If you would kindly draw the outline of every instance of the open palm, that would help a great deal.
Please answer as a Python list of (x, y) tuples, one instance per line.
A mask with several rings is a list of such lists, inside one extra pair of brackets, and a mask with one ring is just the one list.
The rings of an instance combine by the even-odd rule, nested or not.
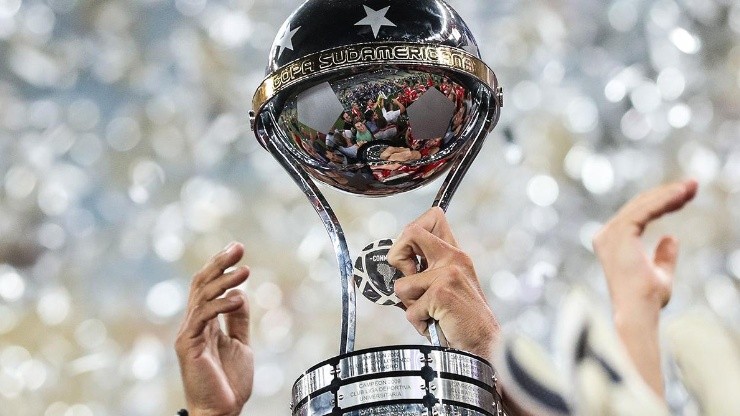
[(672, 236), (664, 236), (657, 246), (654, 254), (648, 253), (641, 239), (644, 231), (648, 224), (663, 215), (680, 209), (695, 196), (697, 189), (696, 181), (686, 181), (666, 185), (643, 193), (627, 203), (614, 218), (609, 221), (594, 239), (594, 248), (603, 266), (613, 303), (616, 307), (637, 302), (648, 302), (662, 308), (670, 300), (672, 289), (673, 277), (678, 251), (678, 240)]
[[(249, 345), (249, 310), (246, 296), (241, 290), (231, 290), (224, 298), (219, 297), (229, 289), (245, 281), (250, 271), (244, 266), (227, 273), (222, 272), (237, 262), (243, 254), (243, 247), (237, 244), (218, 254), (194, 277), (186, 317), (182, 325), (175, 344), (181, 369), (190, 415), (227, 416), (238, 415), (251, 394), (253, 379), (253, 352)], [(217, 315), (224, 315), (225, 330), (221, 329)]]
[(629, 356), (643, 378), (659, 397), (663, 395), (663, 388), (658, 330), (660, 310), (670, 301), (678, 252), (678, 240), (672, 236), (663, 236), (654, 253), (647, 252), (641, 238), (649, 223), (666, 214), (680, 209), (696, 195), (698, 184), (693, 179), (657, 187), (643, 193), (630, 201), (607, 223), (594, 239), (594, 248), (604, 271), (611, 299), (616, 330)]

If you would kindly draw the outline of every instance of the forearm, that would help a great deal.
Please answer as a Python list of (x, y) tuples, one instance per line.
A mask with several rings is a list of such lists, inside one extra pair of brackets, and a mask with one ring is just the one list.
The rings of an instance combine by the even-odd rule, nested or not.
[(659, 334), (659, 319), (660, 307), (655, 305), (632, 305), (628, 307), (621, 307), (615, 308), (614, 319), (616, 330), (629, 356), (639, 373), (647, 384), (660, 398), (664, 397), (664, 389), (661, 362)]

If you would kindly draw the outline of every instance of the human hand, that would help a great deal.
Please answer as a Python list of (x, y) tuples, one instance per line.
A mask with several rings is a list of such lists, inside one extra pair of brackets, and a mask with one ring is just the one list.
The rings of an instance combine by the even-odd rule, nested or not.
[(632, 360), (645, 380), (658, 395), (663, 396), (663, 385), (661, 369), (658, 327), (660, 311), (670, 300), (678, 251), (678, 240), (672, 236), (664, 236), (658, 244), (654, 254), (648, 253), (640, 239), (648, 224), (666, 214), (680, 209), (696, 195), (698, 185), (695, 180), (686, 180), (665, 185), (646, 191), (628, 202), (595, 236), (593, 244), (597, 256), (603, 267), (613, 307), (613, 316), (618, 334)]
[[(437, 320), (451, 347), (470, 352), (490, 360), (493, 344), (500, 330), (499, 325), (487, 303), (469, 256), (459, 249), (442, 209), (434, 207), (407, 226), (389, 251), (387, 257), (389, 263), (401, 271), (406, 276), (395, 281), (395, 292), (406, 308), (407, 320), (423, 335), (428, 335), (427, 323), (430, 318)], [(422, 271), (417, 271), (417, 256), (421, 257)]]
[(596, 235), (593, 241), (593, 247), (604, 269), (613, 305), (616, 310), (643, 307), (659, 310), (667, 304), (671, 297), (673, 277), (678, 251), (678, 240), (672, 236), (664, 236), (658, 244), (654, 254), (648, 254), (640, 238), (649, 223), (668, 213), (679, 210), (696, 195), (698, 184), (692, 179), (661, 186), (647, 191), (630, 200)]
[[(249, 269), (243, 265), (226, 273), (225, 270), (236, 264), (243, 257), (244, 247), (238, 243), (232, 243), (221, 252), (212, 257), (204, 267), (194, 275), (189, 296), (186, 315), (178, 334), (175, 345), (181, 371), (189, 414), (193, 416), (231, 416), (238, 415), (251, 394), (254, 373), (253, 352), (249, 345), (249, 310), (247, 298), (243, 291), (234, 289), (221, 299), (226, 291), (244, 282), (249, 277)], [(222, 331), (218, 319), (220, 313), (225, 317), (226, 332)]]

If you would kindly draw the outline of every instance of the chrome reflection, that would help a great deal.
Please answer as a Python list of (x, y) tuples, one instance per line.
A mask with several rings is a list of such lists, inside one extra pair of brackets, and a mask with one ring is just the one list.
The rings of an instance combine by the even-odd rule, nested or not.
[(293, 155), (302, 161), (311, 174), (322, 182), (352, 193), (373, 196), (387, 195), (416, 188), (434, 179), (448, 168), (454, 156), (468, 139), (463, 133), (479, 107), (475, 95), (460, 82), (447, 76), (418, 71), (384, 69), (322, 83), (290, 97), (285, 103), (278, 120), (279, 132)]

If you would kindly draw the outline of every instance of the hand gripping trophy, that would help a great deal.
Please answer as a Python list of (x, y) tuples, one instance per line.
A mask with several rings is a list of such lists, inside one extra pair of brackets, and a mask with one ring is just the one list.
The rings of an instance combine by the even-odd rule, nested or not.
[(270, 52), (266, 78), (253, 96), (252, 127), (260, 144), (274, 156), (304, 192), (324, 224), (331, 239), (339, 266), (342, 289), (342, 317), (339, 355), (318, 364), (302, 374), (293, 386), (291, 409), (294, 416), (349, 415), (431, 415), (490, 416), (502, 414), (493, 368), (484, 358), (446, 347), (434, 321), (429, 322), (431, 345), (396, 346), (354, 351), (355, 329), (355, 284), (366, 298), (380, 304), (399, 304), (392, 283), (402, 275), (384, 261), (392, 239), (370, 243), (356, 261), (352, 261), (340, 223), (314, 181), (320, 182), (343, 191), (362, 196), (388, 196), (421, 187), (449, 170), (433, 204), (446, 209), (455, 191), (481, 147), (486, 136), (498, 121), (503, 95), (493, 71), (482, 60), (471, 32), (456, 12), (442, 0), (307, 0), (283, 24)]

